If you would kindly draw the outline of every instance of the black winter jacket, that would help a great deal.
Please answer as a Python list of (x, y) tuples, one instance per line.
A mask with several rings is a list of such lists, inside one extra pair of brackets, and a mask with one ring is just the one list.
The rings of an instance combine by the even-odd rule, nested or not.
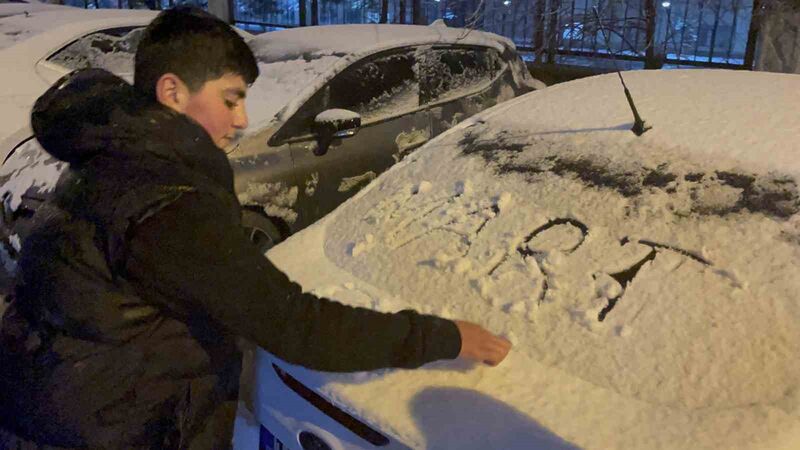
[[(41, 145), (56, 158), (70, 163), (69, 172), (59, 181), (54, 199), (37, 212), (35, 229), (22, 246), (15, 296), (3, 320), (0, 371), (0, 426), (29, 440), (64, 447), (99, 448), (213, 448), (218, 444), (198, 442), (221, 405), (236, 399), (241, 358), (233, 341), (238, 334), (290, 362), (325, 371), (358, 371), (389, 367), (415, 367), (434, 360), (457, 357), (460, 347), (459, 331), (451, 321), (406, 311), (390, 315), (348, 306), (305, 293), (252, 247), (241, 230), (240, 207), (234, 194), (231, 167), (203, 129), (187, 117), (141, 98), (127, 82), (101, 70), (85, 70), (66, 76), (37, 101), (32, 114), (32, 126)], [(218, 440), (230, 442), (230, 422), (215, 434)]]

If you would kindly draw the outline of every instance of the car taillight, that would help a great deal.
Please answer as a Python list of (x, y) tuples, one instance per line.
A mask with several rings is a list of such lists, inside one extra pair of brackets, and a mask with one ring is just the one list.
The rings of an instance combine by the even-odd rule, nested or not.
[[(309, 388), (305, 386), (298, 380), (276, 365), (272, 364), (275, 371), (278, 376), (286, 386), (319, 410), (327, 415), (358, 436), (375, 446), (385, 446), (390, 443), (389, 439), (367, 425), (331, 403), (327, 400)], [(323, 443), (326, 447), (308, 447), (308, 449), (327, 449), (327, 444)], [(309, 445), (313, 445), (313, 437), (307, 437)], [(307, 432), (303, 432), (314, 437), (316, 436)], [(300, 438), (302, 443), (302, 439), (303, 433), (302, 432)]]

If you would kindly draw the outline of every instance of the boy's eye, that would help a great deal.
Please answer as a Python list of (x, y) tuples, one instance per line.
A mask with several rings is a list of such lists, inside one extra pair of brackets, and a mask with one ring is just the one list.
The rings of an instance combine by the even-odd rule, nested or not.
[(236, 102), (232, 102), (232, 101), (226, 99), (224, 102), (225, 102), (226, 107), (230, 108), (228, 109), (232, 109), (236, 106)]

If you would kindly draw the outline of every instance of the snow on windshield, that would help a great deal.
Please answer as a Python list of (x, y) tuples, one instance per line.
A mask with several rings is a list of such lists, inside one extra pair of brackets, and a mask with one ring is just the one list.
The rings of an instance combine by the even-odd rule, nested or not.
[[(420, 414), (444, 427), (476, 416), (487, 425), (458, 439), (463, 448), (530, 448), (530, 443), (513, 439), (514, 431), (493, 408), (441, 417), (431, 412), (450, 410), (422, 400), (435, 385), (478, 392), (528, 417), (531, 426), (540, 425), (570, 443), (586, 449), (627, 448), (796, 448), (800, 441), (800, 364), (795, 356), (800, 352), (800, 305), (796, 300), (800, 285), (800, 200), (794, 136), (798, 130), (796, 80), (764, 75), (760, 78), (725, 72), (626, 75), (654, 129), (640, 139), (630, 133), (631, 118), (618, 81), (609, 76), (585, 80), (569, 95), (569, 83), (501, 105), (490, 118), (471, 121), (411, 155), (339, 209), (321, 225), (299, 234), (269, 254), (293, 278), (321, 294), (386, 311), (409, 307), (428, 313), (473, 320), (508, 338), (516, 345), (508, 359), (499, 368), (459, 368), (447, 362), (422, 372), (390, 371), (368, 377), (330, 376), (320, 389), (415, 447), (437, 448), (455, 442), (420, 421)], [(720, 88), (746, 85), (764, 98), (747, 108), (732, 109), (738, 98), (710, 103), (710, 111), (684, 111), (682, 90), (718, 92)], [(774, 105), (769, 121), (779, 121), (784, 127), (742, 130), (742, 123), (759, 124), (764, 106)], [(307, 262), (314, 242), (324, 249), (325, 269)], [(305, 269), (295, 261), (293, 241), (302, 247)], [(720, 113), (701, 121), (696, 114)], [(647, 96), (644, 85), (659, 95)]]

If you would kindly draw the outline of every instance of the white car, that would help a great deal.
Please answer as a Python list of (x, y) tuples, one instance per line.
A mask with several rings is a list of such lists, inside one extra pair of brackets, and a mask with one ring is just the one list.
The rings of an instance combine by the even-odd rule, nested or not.
[(632, 132), (633, 116), (617, 74), (581, 79), (522, 96), (471, 118), (422, 147), (320, 221), (272, 249), (267, 256), (307, 290), (349, 304), (389, 311), (410, 309), (478, 322), (515, 344), (507, 359), (495, 368), (455, 361), (434, 363), (419, 369), (350, 374), (319, 373), (289, 364), (259, 349), (248, 372), (254, 380), (241, 405), (235, 441), (237, 449), (579, 449), (800, 449), (800, 241), (800, 75), (707, 70), (625, 72), (624, 79), (649, 130), (639, 137)]
[(31, 4), (33, 12), (20, 12), (18, 4), (0, 4), (0, 16), (4, 16), (4, 7), (10, 15), (0, 18), (0, 106), (0, 158), (4, 159), (15, 146), (30, 136), (30, 109), (36, 99), (58, 79), (86, 62), (87, 58), (91, 57), (124, 76), (132, 77), (132, 58), (123, 67), (121, 60), (101, 59), (103, 55), (111, 56), (112, 52), (104, 52), (100, 45), (90, 46), (95, 40), (89, 36), (104, 36), (122, 37), (130, 31), (145, 26), (157, 15), (157, 11), (102, 9), (92, 10), (53, 5)]

